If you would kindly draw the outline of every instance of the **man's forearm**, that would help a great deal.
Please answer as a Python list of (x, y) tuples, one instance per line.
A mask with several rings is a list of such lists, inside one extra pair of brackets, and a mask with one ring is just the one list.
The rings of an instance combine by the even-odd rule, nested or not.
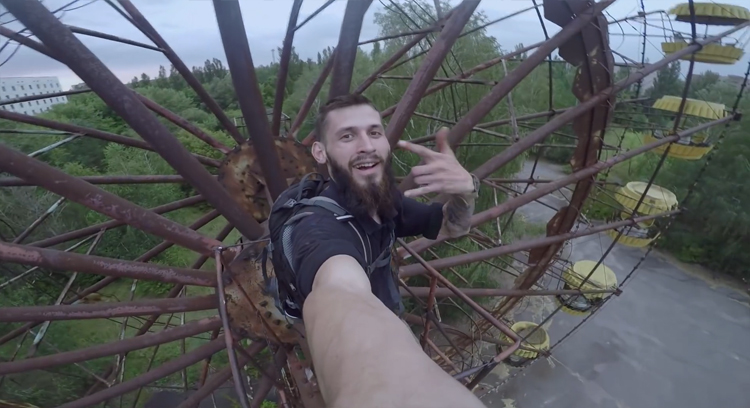
[(469, 232), (471, 225), (471, 218), (474, 212), (475, 204), (475, 199), (473, 194), (457, 194), (450, 195), (448, 200), (443, 207), (443, 222), (441, 230), (441, 235), (446, 235), (450, 237), (456, 237), (464, 235)]
[(303, 311), (307, 337), (318, 382), (327, 407), (336, 408), (424, 408), (483, 408), (482, 402), (465, 387), (440, 368), (421, 348), (409, 328), (369, 290), (365, 273), (352, 257), (338, 262), (329, 260), (319, 271), (311, 293), (305, 302)]

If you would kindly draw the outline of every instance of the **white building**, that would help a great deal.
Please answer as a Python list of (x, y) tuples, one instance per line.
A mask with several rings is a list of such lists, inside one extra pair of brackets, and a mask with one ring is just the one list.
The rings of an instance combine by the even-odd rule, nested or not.
[[(57, 77), (4, 77), (0, 79), (0, 101), (12, 99), (29, 97), (46, 94), (63, 92)], [(58, 96), (47, 98), (15, 103), (13, 104), (0, 106), (0, 109), (28, 115), (33, 115), (44, 112), (50, 109), (53, 105), (67, 102), (67, 96)]]

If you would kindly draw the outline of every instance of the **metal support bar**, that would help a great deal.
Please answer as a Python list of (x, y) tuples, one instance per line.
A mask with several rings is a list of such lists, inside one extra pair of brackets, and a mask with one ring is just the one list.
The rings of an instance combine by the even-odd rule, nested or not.
[(53, 213), (54, 213), (65, 200), (63, 196), (54, 203), (39, 217), (23, 231), (16, 237), (15, 237), (11, 243), (15, 244), (19, 244), (26, 238), (45, 220)]
[[(257, 79), (238, 0), (213, 0), (214, 9), (232, 79), (244, 120), (253, 143), (266, 185), (272, 199), (276, 198), (287, 186), (281, 167), (278, 155), (269, 124), (260, 89)], [(259, 238), (262, 232), (254, 219), (246, 214), (245, 219), (252, 219), (255, 224), (252, 234), (238, 228), (249, 240)]]
[(507, 336), (515, 343), (504, 350), (492, 359), (493, 361), (500, 362), (509, 356), (519, 348), (520, 344), (520, 337), (506, 325), (498, 320), (480, 305), (475, 302), (449, 281), (443, 276), (417, 253), (407, 246), (403, 239), (398, 238), (398, 243), (416, 259), (429, 273), (433, 277), (443, 286), (447, 288), (467, 304), (481, 316)]
[(276, 136), (280, 135), (281, 117), (285, 92), (289, 66), (292, 52), (294, 35), (300, 9), (302, 5), (302, 0), (294, 0), (289, 19), (286, 33), (283, 44), (276, 81), (276, 89), (273, 110), (273, 115), (271, 129), (271, 134)]
[(174, 312), (186, 312), (213, 309), (217, 307), (217, 299), (213, 296), (170, 299), (153, 299), (128, 302), (84, 304), (65, 306), (56, 305), (44, 306), (8, 307), (0, 309), (0, 322), (18, 322), (42, 320), (49, 321), (104, 318), (147, 315), (158, 313), (160, 314)]
[(81, 349), (7, 363), (0, 363), (0, 375), (20, 373), (40, 369), (45, 369), (57, 366), (76, 363), (114, 355), (120, 353), (124, 353), (174, 341), (187, 337), (193, 336), (221, 327), (221, 321), (216, 317), (189, 322), (182, 326), (167, 329), (161, 332), (126, 339)]
[(5, 243), (0, 242), (0, 260), (3, 261), (42, 267), (57, 270), (73, 270), (83, 273), (132, 278), (132, 279), (155, 280), (163, 282), (212, 287), (216, 287), (216, 277), (212, 274), (205, 271), (130, 261), (94, 256), (88, 256), (60, 251)]
[[(81, 229), (68, 232), (52, 237), (30, 243), (29, 246), (36, 247), (48, 247), (79, 238), (94, 234), (101, 229), (106, 229), (110, 230), (125, 225), (125, 222), (117, 220), (112, 220), (106, 222), (89, 226)], [(155, 214), (162, 214), (191, 206), (205, 201), (202, 196), (197, 195), (159, 206), (147, 210)]]
[(341, 26), (331, 78), (331, 82), (329, 94), (329, 99), (349, 93), (354, 66), (362, 24), (366, 12), (373, 0), (348, 0), (346, 7), (343, 21)]
[[(217, 389), (228, 381), (232, 376), (231, 367), (227, 367), (208, 378), (204, 385), (202, 386), (181, 403), (177, 408), (195, 408), (199, 406), (200, 402), (213, 393)], [(244, 367), (250, 360), (250, 358), (260, 353), (267, 346), (262, 342), (253, 342), (250, 346), (245, 349), (245, 353), (241, 353), (238, 357), (238, 364)], [(223, 339), (217, 339), (219, 342)]]
[(252, 238), (260, 235), (263, 231), (255, 220), (245, 214), (225, 189), (219, 184), (157, 119), (148, 113), (147, 109), (124, 84), (119, 81), (111, 71), (67, 29), (39, 2), (15, 2), (11, 0), (2, 0), (7, 8), (48, 47), (55, 50), (63, 50), (58, 57), (95, 91), (109, 107), (119, 114), (128, 125), (152, 145), (157, 152), (176, 170), (190, 181), (193, 187), (202, 193), (204, 197), (241, 231), (247, 236)]
[[(459, 288), (465, 295), (473, 297), (514, 297), (537, 296), (577, 295), (615, 293), (617, 289), (609, 290), (535, 290), (506, 289), (496, 288)], [(429, 297), (430, 287), (409, 287), (410, 292), (406, 290), (401, 290), (401, 295), (405, 297), (417, 296), (420, 297)], [(452, 297), (456, 296), (453, 292), (446, 288), (436, 288), (434, 296), (439, 298)]]
[[(451, 147), (456, 149), (471, 130), (483, 118), (519, 83), (537, 66), (543, 62), (553, 51), (576, 35), (601, 14), (601, 12), (614, 2), (614, 0), (606, 0), (594, 4), (591, 8), (580, 14), (553, 37), (543, 43), (535, 52), (508, 75), (464, 115), (458, 123), (450, 129), (448, 140)], [(413, 178), (410, 174), (398, 187), (402, 190), (414, 187)], [(521, 139), (527, 140), (528, 136)], [(510, 147), (506, 152), (514, 148)]]
[[(678, 213), (678, 210), (668, 212), (635, 218), (602, 225), (583, 230), (557, 235), (521, 241), (506, 245), (466, 254), (433, 260), (428, 262), (432, 267), (439, 270), (493, 258), (512, 253), (535, 248), (542, 247), (579, 237), (591, 235), (605, 231), (635, 224)], [(417, 264), (412, 264), (400, 268), (399, 276), (403, 278), (419, 275), (427, 272), (425, 268)], [(424, 250), (424, 249), (412, 244), (413, 251)]]
[(394, 110), (393, 117), (389, 120), (386, 130), (386, 134), (392, 146), (400, 139), (406, 126), (432, 79), (478, 5), (480, 0), (465, 0), (457, 6), (443, 28), (437, 40), (432, 46), (423, 60), (404, 94)]
[(71, 32), (84, 35), (126, 44), (159, 52), (163, 52), (163, 50), (157, 47), (150, 45), (131, 40), (100, 32), (88, 29), (70, 25), (65, 25)]
[(203, 87), (192, 72), (176, 54), (161, 36), (133, 4), (128, 0), (117, 0), (120, 5), (124, 8), (131, 17), (134, 24), (159, 47), (171, 63), (210, 111), (216, 116), (219, 122), (227, 131), (232, 138), (239, 143), (246, 141), (241, 135), (239, 131), (230, 119), (226, 115), (222, 109)]
[[(329, 58), (315, 82), (308, 93), (293, 122), (290, 128), (289, 137), (295, 139), (297, 138), (297, 133), (302, 125), (310, 110), (332, 69), (336, 53), (335, 50)], [(307, 145), (312, 144), (312, 138), (305, 139), (310, 141)], [(304, 140), (302, 144), (306, 144)]]
[[(116, 143), (127, 146), (152, 151), (156, 150), (146, 141), (112, 133), (70, 124), (58, 122), (43, 118), (4, 110), (0, 110), (0, 119), (29, 124), (35, 126), (40, 126), (90, 137)], [(221, 161), (203, 156), (192, 154), (200, 163), (214, 167), (220, 167)]]
[(225, 346), (221, 339), (216, 339), (186, 354), (171, 360), (158, 367), (130, 380), (109, 388), (97, 393), (90, 395), (60, 406), (59, 408), (79, 408), (90, 407), (131, 391), (181, 370), (194, 364), (222, 350)]
[[(176, 175), (107, 175), (103, 176), (86, 176), (78, 177), (78, 179), (94, 185), (107, 184), (147, 184), (170, 183), (181, 183), (185, 182), (184, 176)], [(36, 185), (20, 178), (10, 177), (0, 178), (0, 187), (18, 187), (31, 186)]]
[(200, 253), (209, 253), (213, 247), (220, 245), (218, 241), (206, 237), (186, 227), (134, 204), (120, 197), (78, 179), (40, 161), (28, 157), (22, 153), (0, 144), (0, 170), (4, 171), (43, 187), (52, 192), (107, 216), (124, 222), (135, 227)]
[(715, 36), (709, 37), (690, 45), (675, 53), (668, 55), (663, 59), (653, 64), (650, 64), (596, 95), (561, 114), (527, 135), (514, 145), (505, 150), (474, 170), (474, 174), (481, 178), (486, 177), (515, 158), (520, 154), (535, 144), (543, 140), (550, 134), (596, 106), (617, 93), (651, 73), (684, 56), (696, 52), (705, 45), (718, 41), (722, 38), (743, 28), (750, 26), (750, 22), (745, 22)]

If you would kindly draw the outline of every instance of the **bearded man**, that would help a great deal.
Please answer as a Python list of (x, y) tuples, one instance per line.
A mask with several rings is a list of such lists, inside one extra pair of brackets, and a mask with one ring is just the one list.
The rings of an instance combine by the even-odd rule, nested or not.
[[(478, 187), (477, 179), (461, 166), (447, 143), (447, 129), (442, 129), (436, 136), (437, 151), (402, 141), (398, 146), (421, 156), (423, 162), (411, 170), (418, 188), (401, 193), (396, 187), (391, 165), (392, 153), (378, 110), (365, 96), (345, 95), (331, 100), (319, 110), (312, 153), (317, 162), (327, 167), (332, 180), (320, 195), (335, 201), (349, 213), (358, 227), (353, 228), (330, 214), (313, 214), (300, 220), (291, 236), (296, 288), (303, 296), (302, 315), (316, 373), (323, 397), (328, 407), (482, 407), (481, 402), (469, 391), (446, 373), (421, 350), (413, 335), (397, 316), (403, 311), (397, 283), (388, 262), (372, 269), (374, 259), (381, 254), (390, 252), (395, 237), (422, 236), (433, 240), (440, 235), (455, 237), (468, 233)], [(445, 204), (423, 204), (412, 198), (430, 193), (446, 194), (449, 198)]]

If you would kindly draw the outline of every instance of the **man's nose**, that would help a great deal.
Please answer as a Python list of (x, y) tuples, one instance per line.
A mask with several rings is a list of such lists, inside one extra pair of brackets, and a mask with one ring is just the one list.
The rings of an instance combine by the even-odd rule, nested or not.
[(372, 141), (367, 132), (363, 132), (358, 139), (359, 139), (359, 144), (358, 148), (359, 152), (371, 152), (375, 150), (374, 145)]

